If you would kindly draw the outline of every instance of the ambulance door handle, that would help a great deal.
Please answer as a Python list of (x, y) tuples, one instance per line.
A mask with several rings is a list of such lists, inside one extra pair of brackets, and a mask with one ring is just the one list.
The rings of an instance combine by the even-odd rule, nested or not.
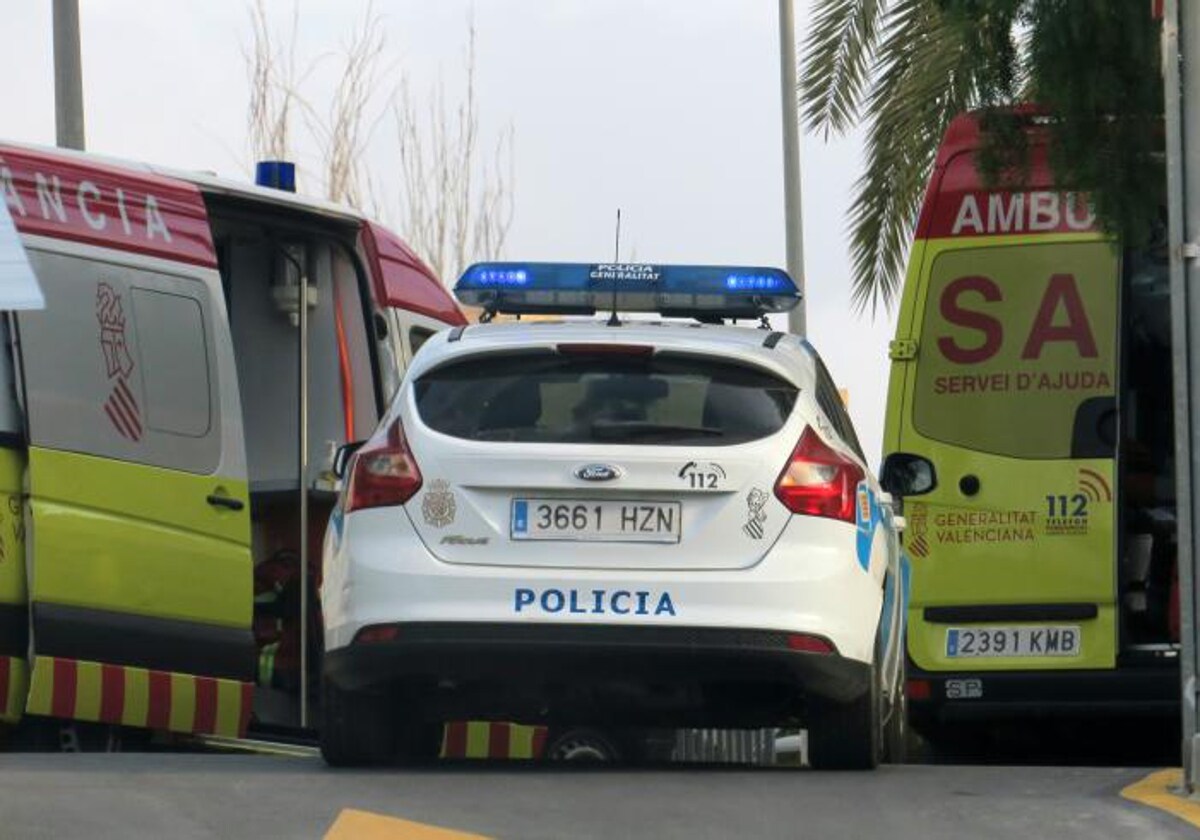
[(223, 507), (235, 511), (241, 511), (244, 507), (244, 502), (238, 499), (218, 493), (214, 493), (207, 496), (207, 500), (208, 504), (214, 507)]

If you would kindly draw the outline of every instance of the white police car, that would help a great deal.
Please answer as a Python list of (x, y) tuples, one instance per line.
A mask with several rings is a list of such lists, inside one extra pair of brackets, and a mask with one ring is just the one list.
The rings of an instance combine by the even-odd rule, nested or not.
[[(833, 382), (813, 348), (793, 335), (746, 327), (617, 319), (483, 324), (442, 332), (422, 346), (377, 433), (352, 457), (326, 539), (322, 599), (325, 627), (321, 748), (330, 764), (354, 764), (433, 751), (442, 719), (489, 719), (662, 727), (808, 727), (810, 763), (819, 768), (872, 768), (903, 735), (903, 620), (907, 573), (889, 500), (872, 476)], [(768, 269), (627, 265), (487, 264), (469, 268), (455, 290), (461, 300), (494, 312), (588, 314), (611, 309), (713, 319), (760, 318), (796, 305), (799, 295), (786, 273)]]

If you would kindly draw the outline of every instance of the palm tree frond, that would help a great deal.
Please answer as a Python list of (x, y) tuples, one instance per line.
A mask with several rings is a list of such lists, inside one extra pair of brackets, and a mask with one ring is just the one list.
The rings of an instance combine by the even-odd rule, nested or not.
[(874, 117), (868, 133), (865, 171), (857, 183), (850, 217), (852, 262), (854, 270), (852, 301), (858, 310), (890, 306), (899, 291), (912, 230), (942, 134), (952, 118), (978, 102), (978, 79), (984, 59), (966, 45), (962, 31), (945, 18), (937, 0), (901, 0), (891, 9), (879, 53), (876, 80), (865, 107)]
[(818, 0), (812, 29), (803, 44), (802, 72), (799, 85), (804, 118), (810, 128), (826, 133), (843, 132), (855, 122), (867, 80), (869, 63), (879, 37), (884, 0)]

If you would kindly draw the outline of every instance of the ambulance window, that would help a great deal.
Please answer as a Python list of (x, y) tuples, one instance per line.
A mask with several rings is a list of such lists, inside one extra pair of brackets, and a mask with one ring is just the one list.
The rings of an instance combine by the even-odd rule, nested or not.
[(424, 343), (435, 334), (432, 330), (419, 327), (413, 327), (410, 331), (409, 336), (411, 352), (414, 357)]
[(210, 381), (203, 318), (199, 302), (193, 298), (135, 287), (132, 291), (134, 316), (141, 333), (141, 357), (152, 361), (145, 365), (142, 374), (145, 397), (147, 427), (169, 434), (202, 438), (211, 427)]
[(22, 443), (23, 431), (22, 417), (17, 398), (16, 381), (11, 356), (7, 350), (9, 343), (9, 322), (5, 319), (0, 319), (0, 385), (0, 446), (10, 444)]
[(46, 297), (46, 309), (17, 315), (31, 445), (73, 452), (201, 474), (214, 472), (221, 457), (221, 425), (217, 405), (216, 341), (209, 285), (194, 277), (162, 273), (119, 263), (31, 250), (30, 256)]
[(946, 443), (1003, 456), (1033, 459), (1070, 458), (1079, 423), (1103, 419), (1093, 408), (1115, 396), (1116, 328), (1118, 267), (1115, 249), (1105, 242), (1031, 244), (943, 252), (933, 261), (925, 297), (923, 322), (912, 384), (913, 425), (921, 435)]

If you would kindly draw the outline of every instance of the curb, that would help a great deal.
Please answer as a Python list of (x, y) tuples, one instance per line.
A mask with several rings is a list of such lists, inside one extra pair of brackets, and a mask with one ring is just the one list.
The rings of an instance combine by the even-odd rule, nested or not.
[(1183, 775), (1181, 769), (1165, 769), (1153, 773), (1121, 790), (1120, 795), (1126, 799), (1170, 814), (1196, 828), (1200, 828), (1200, 801), (1189, 798), (1183, 793)]

